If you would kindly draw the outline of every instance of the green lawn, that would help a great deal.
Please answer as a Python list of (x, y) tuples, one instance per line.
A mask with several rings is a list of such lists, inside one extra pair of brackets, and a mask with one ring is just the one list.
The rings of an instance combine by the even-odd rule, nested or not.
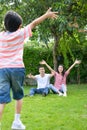
[[(24, 99), (24, 103), (23, 105), (21, 119), (26, 126), (26, 130), (87, 130), (87, 84), (83, 85), (68, 85), (68, 96), (66, 97), (59, 97), (58, 95), (52, 94), (52, 93), (45, 97), (43, 97), (40, 95), (36, 95), (33, 97), (25, 97)], [(11, 102), (11, 103), (7, 105), (4, 111), (3, 119), (2, 124), (3, 129), (1, 130), (11, 130), (11, 127), (10, 129), (14, 116), (14, 112), (15, 108), (14, 101)], [(26, 95), (29, 91), (29, 87), (25, 87), (25, 93)]]

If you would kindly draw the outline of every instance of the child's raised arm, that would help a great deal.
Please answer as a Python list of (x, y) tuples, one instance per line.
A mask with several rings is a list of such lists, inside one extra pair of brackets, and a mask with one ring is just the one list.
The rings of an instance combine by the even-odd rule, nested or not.
[(58, 12), (55, 12), (51, 11), (51, 8), (49, 8), (46, 13), (41, 16), (40, 17), (35, 19), (35, 20), (30, 23), (31, 29), (35, 28), (36, 26), (45, 20), (45, 19), (50, 18), (54, 19), (58, 17), (57, 16)]

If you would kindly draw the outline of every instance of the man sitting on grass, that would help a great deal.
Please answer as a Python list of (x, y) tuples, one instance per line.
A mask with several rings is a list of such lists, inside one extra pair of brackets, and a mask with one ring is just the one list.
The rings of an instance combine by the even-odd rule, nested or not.
[[(37, 81), (37, 88), (31, 88), (30, 91), (29, 95), (32, 96), (34, 96), (34, 94), (42, 94), (42, 96), (44, 96), (48, 95), (49, 91), (50, 82), (50, 78), (54, 75), (53, 73), (49, 74), (46, 74), (45, 72), (45, 68), (42, 66), (39, 67), (39, 72), (40, 74), (34, 76), (31, 74), (27, 75), (27, 77), (34, 79)], [(28, 96), (27, 94), (26, 96)]]

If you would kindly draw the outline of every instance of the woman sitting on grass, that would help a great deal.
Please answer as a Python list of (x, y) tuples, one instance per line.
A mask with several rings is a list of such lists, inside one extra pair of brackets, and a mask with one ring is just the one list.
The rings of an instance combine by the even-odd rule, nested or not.
[(71, 70), (76, 64), (80, 64), (82, 62), (79, 60), (75, 60), (75, 61), (69, 68), (65, 73), (64, 70), (63, 65), (59, 65), (58, 68), (58, 72), (57, 72), (50, 67), (46, 62), (46, 61), (43, 60), (39, 63), (42, 64), (46, 65), (49, 70), (54, 73), (55, 81), (53, 86), (51, 83), (50, 88), (53, 92), (53, 93), (57, 94), (59, 90), (60, 91), (60, 93), (61, 91), (63, 96), (67, 96), (67, 90), (66, 83), (66, 79)]

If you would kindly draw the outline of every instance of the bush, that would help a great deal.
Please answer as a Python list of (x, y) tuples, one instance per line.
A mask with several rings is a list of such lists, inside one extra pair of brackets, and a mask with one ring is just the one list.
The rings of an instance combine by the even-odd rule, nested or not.
[[(27, 46), (25, 46), (24, 51), (24, 62), (26, 70), (26, 74), (30, 73), (34, 74), (38, 74), (39, 73), (38, 70), (39, 64), (40, 66), (39, 62), (43, 59), (47, 61), (49, 60), (49, 64), (53, 67), (53, 65), (52, 61), (53, 61), (52, 55), (52, 51), (50, 48), (49, 50), (45, 48), (34, 48)], [(48, 72), (48, 70), (46, 67), (46, 72)]]
[[(52, 55), (53, 53), (51, 48), (49, 49), (45, 47), (44, 49), (44, 47), (42, 48), (43, 47), (34, 48), (30, 46), (28, 46), (28, 45), (24, 47), (24, 62), (26, 70), (26, 74), (32, 73), (34, 75), (39, 73), (38, 71), (39, 63), (42, 59), (46, 60), (53, 69), (53, 57)], [(68, 79), (68, 83), (87, 83), (87, 64), (86, 55), (87, 57), (86, 53), (83, 53), (83, 50), (82, 50), (77, 49), (73, 51), (74, 56), (82, 60), (82, 62), (79, 67), (77, 66), (74, 67), (70, 73), (70, 76), (69, 74), (67, 81)], [(69, 67), (72, 63), (72, 61), (70, 55), (68, 55), (69, 65)], [(50, 72), (46, 67), (45, 70), (46, 68), (46, 73), (50, 73)], [(54, 80), (55, 79), (52, 79), (52, 83)], [(64, 64), (65, 68), (67, 67)]]

